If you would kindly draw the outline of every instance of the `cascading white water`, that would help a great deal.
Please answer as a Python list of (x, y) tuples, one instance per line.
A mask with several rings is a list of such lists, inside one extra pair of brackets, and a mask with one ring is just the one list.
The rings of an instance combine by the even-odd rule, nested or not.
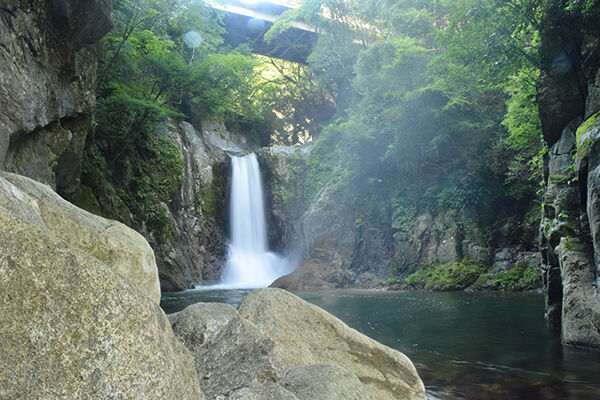
[(268, 251), (267, 238), (267, 232), (263, 191), (259, 166), (256, 155), (253, 153), (247, 156), (232, 156), (232, 178), (231, 185), (230, 218), (231, 242), (227, 261), (221, 287), (240, 288), (251, 288), (266, 287), (281, 275), (288, 273), (288, 262), (282, 257)]

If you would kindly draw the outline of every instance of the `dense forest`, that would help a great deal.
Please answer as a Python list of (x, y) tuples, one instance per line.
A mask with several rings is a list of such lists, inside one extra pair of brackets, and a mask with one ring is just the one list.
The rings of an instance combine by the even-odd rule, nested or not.
[[(171, 203), (181, 184), (182, 161), (176, 147), (159, 127), (181, 120), (222, 122), (230, 132), (247, 137), (254, 146), (315, 142), (310, 159), (295, 161), (302, 174), (292, 192), (295, 207), (307, 207), (323, 186), (334, 187), (338, 208), (352, 210), (357, 229), (387, 237), (408, 235), (416, 217), (425, 213), (451, 220), (483, 247), (502, 247), (519, 244), (522, 249), (536, 251), (541, 204), (543, 159), (548, 147), (543, 142), (535, 92), (541, 64), (540, 33), (558, 19), (589, 20), (594, 1), (541, 2), (537, 1), (306, 1), (284, 13), (265, 33), (264, 40), (280, 46), (308, 46), (285, 41), (285, 35), (299, 20), (315, 29), (311, 48), (297, 49), (309, 54), (305, 65), (253, 54), (250, 41), (234, 48), (225, 41), (224, 13), (197, 1), (136, 1), (114, 1), (114, 28), (101, 42), (94, 133), (87, 138), (81, 189), (70, 198), (83, 207), (124, 222), (144, 232), (159, 255), (168, 252), (174, 233), (164, 205)], [(449, 289), (469, 286), (494, 262), (487, 253), (480, 257), (461, 257), (460, 263), (433, 265), (410, 279), (413, 284)], [(507, 288), (539, 288), (539, 269), (521, 268), (482, 285)], [(395, 260), (388, 256), (384, 262), (388, 284), (401, 283), (410, 271), (434, 260)], [(203, 202), (205, 214), (214, 212), (214, 194), (207, 188)], [(285, 203), (292, 200), (273, 184), (274, 200)]]

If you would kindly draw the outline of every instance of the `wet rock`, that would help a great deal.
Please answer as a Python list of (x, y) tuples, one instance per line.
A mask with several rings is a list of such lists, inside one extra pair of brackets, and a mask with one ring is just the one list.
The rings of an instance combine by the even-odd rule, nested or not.
[(182, 290), (194, 285), (217, 281), (220, 276), (222, 267), (225, 263), (226, 251), (225, 235), (227, 206), (226, 199), (229, 177), (229, 157), (222, 149), (212, 146), (204, 135), (187, 122), (182, 122), (177, 126), (167, 123), (164, 127), (165, 133), (178, 147), (183, 163), (181, 189), (174, 201), (166, 205), (173, 229), (175, 233), (173, 242), (169, 243), (166, 250), (157, 252), (161, 285), (164, 291)]
[(282, 374), (294, 368), (317, 364), (335, 364), (357, 377), (364, 385), (364, 391), (376, 399), (425, 399), (424, 387), (411, 361), (401, 353), (379, 343), (350, 328), (341, 321), (323, 310), (304, 301), (291, 293), (278, 289), (260, 289), (250, 294), (243, 300), (238, 308), (241, 316), (256, 325), (274, 344), (272, 355), (275, 367)]

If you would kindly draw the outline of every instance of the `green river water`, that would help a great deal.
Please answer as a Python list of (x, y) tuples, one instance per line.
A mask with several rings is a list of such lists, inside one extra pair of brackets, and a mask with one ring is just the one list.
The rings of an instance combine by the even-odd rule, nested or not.
[[(543, 317), (543, 296), (536, 294), (397, 292), (363, 291), (322, 291), (295, 293), (306, 300), (323, 308), (359, 331), (406, 354), (414, 362), (427, 389), (429, 399), (500, 400), (548, 400), (552, 399), (600, 400), (600, 352), (577, 348), (561, 346), (559, 337), (547, 330)], [(195, 290), (163, 295), (161, 305), (167, 314), (178, 311), (193, 303), (217, 301), (237, 305), (249, 290)]]

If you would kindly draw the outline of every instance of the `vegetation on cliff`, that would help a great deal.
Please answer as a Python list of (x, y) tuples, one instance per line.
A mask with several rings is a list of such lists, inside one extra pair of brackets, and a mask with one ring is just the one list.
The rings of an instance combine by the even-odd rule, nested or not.
[[(306, 66), (252, 54), (249, 45), (232, 48), (223, 40), (226, 33), (223, 14), (200, 1), (148, 0), (115, 0), (115, 27), (104, 40), (99, 75), (94, 134), (87, 139), (81, 191), (73, 197), (87, 207), (146, 231), (157, 253), (167, 252), (174, 235), (166, 207), (180, 188), (182, 162), (178, 150), (165, 133), (172, 121), (187, 119), (198, 125), (202, 120), (216, 120), (256, 145), (292, 144), (314, 139), (315, 145), (309, 159), (288, 160), (294, 191), (287, 190), (276, 180), (272, 189), (278, 202), (308, 207), (324, 186), (333, 187), (338, 206), (353, 216), (358, 232), (374, 232), (359, 239), (366, 249), (372, 237), (386, 237), (385, 248), (395, 247), (396, 238), (408, 235), (416, 217), (425, 213), (449, 220), (463, 231), (476, 232), (477, 244), (491, 249), (512, 246), (535, 251), (542, 163), (545, 151), (534, 91), (541, 64), (539, 50), (541, 22), (550, 12), (569, 16), (587, 14), (596, 6), (595, 1), (577, 0), (554, 2), (522, 0), (364, 1), (305, 0), (301, 7), (288, 10), (265, 35), (266, 42), (275, 41), (298, 20), (315, 27), (318, 35)], [(392, 255), (383, 255), (381, 262), (390, 264), (389, 273), (403, 279), (415, 265), (399, 266)], [(509, 234), (500, 233), (508, 221), (519, 221)], [(209, 198), (206, 211), (215, 211)]]
[[(596, 2), (576, 1), (553, 2), (489, 0), (485, 1), (331, 1), (309, 0), (276, 23), (270, 34), (274, 35), (290, 27), (290, 22), (298, 19), (317, 27), (322, 32), (308, 61), (322, 83), (335, 98), (338, 114), (317, 138), (311, 163), (328, 167), (318, 175), (337, 187), (339, 197), (352, 197), (351, 212), (359, 210), (357, 218), (362, 228), (386, 231), (388, 226), (405, 227), (398, 232), (408, 232), (411, 225), (396, 221), (413, 221), (418, 214), (446, 215), (450, 210), (463, 231), (480, 231), (479, 244), (493, 248), (520, 246), (526, 250), (536, 250), (537, 243), (543, 158), (547, 148), (543, 140), (536, 100), (536, 83), (540, 75), (541, 57), (539, 53), (541, 24), (550, 13), (555, 18), (575, 18), (592, 10)], [(508, 237), (501, 234), (502, 226), (512, 219), (520, 221), (519, 228)], [(396, 268), (389, 270), (403, 278), (411, 268)], [(517, 286), (499, 283), (503, 288)]]
[[(310, 69), (304, 66), (252, 55), (247, 47), (231, 48), (224, 42), (223, 15), (201, 1), (135, 0), (114, 0), (114, 27), (102, 41), (98, 75), (97, 100), (93, 135), (88, 137), (83, 161), (82, 188), (70, 199), (91, 211), (122, 221), (144, 233), (157, 253), (159, 261), (169, 252), (174, 240), (174, 227), (169, 218), (168, 206), (180, 189), (182, 174), (182, 161), (178, 147), (168, 136), (168, 131), (177, 131), (175, 120), (190, 119), (198, 126), (203, 121), (220, 121), (231, 131), (245, 136), (252, 144), (265, 145), (271, 142), (294, 143), (315, 133), (320, 123), (318, 118), (306, 117), (331, 101), (327, 92), (318, 86)], [(210, 217), (216, 213), (210, 196), (216, 189), (206, 187), (203, 211)]]

